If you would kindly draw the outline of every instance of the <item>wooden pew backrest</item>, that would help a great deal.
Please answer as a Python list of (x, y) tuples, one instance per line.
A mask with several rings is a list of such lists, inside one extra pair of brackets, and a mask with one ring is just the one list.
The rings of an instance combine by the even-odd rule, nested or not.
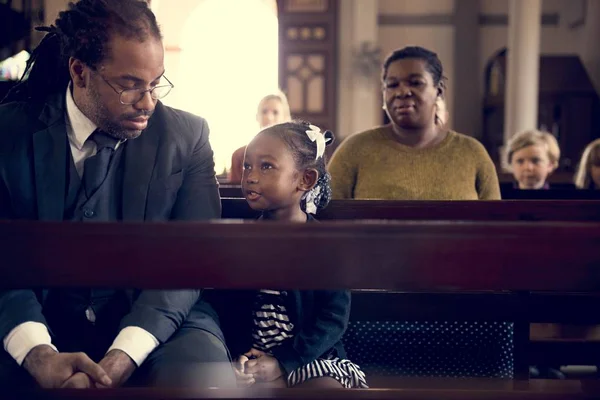
[[(368, 200), (332, 200), (329, 205), (315, 217), (320, 220), (425, 220), (506, 221), (600, 221), (600, 201), (577, 200), (573, 201), (541, 201), (525, 200), (503, 201), (390, 201)], [(258, 218), (259, 213), (251, 209), (244, 199), (234, 198), (222, 198), (223, 207), (222, 216), (227, 219), (235, 218), (248, 219)]]
[[(289, 287), (292, 282), (295, 289), (352, 288), (414, 291), (477, 290), (507, 290), (587, 292), (600, 289), (600, 223), (446, 222), (323, 222), (319, 224), (298, 224), (247, 222), (127, 224), (56, 223), (0, 222), (0, 253), (6, 266), (0, 270), (0, 286), (5, 288), (73, 286), (167, 288), (205, 287), (234, 288)], [(87, 259), (85, 269), (74, 260)], [(88, 246), (101, 241), (104, 246)]]
[(238, 389), (203, 390), (198, 391), (182, 389), (156, 389), (140, 388), (97, 390), (63, 389), (48, 391), (15, 391), (8, 389), (3, 394), (3, 400), (31, 399), (38, 400), (78, 399), (88, 400), (105, 399), (152, 400), (203, 400), (234, 399), (275, 400), (280, 399), (333, 400), (467, 400), (588, 400), (600, 396), (599, 383), (591, 381), (552, 381), (538, 380), (527, 382), (517, 382), (505, 380), (470, 379), (457, 380), (453, 379), (388, 379), (384, 378), (374, 383), (378, 386), (387, 388), (376, 390), (330, 390), (308, 389), (299, 390), (277, 389), (250, 390)]
[[(562, 185), (555, 185), (549, 190), (521, 190), (513, 188), (511, 183), (506, 184), (501, 184), (501, 196), (503, 200), (592, 200), (600, 200), (600, 190), (576, 190), (572, 184)], [(221, 197), (242, 198), (241, 186), (237, 185), (226, 184), (219, 187)]]

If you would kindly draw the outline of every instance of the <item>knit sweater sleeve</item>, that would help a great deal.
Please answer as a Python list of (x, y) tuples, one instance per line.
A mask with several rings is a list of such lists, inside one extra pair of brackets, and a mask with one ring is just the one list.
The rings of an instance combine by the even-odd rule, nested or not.
[(500, 200), (501, 196), (497, 172), (494, 164), (484, 147), (478, 141), (475, 151), (478, 158), (476, 180), (476, 188), (479, 200)]
[(328, 167), (329, 172), (331, 176), (332, 196), (333, 199), (353, 199), (358, 172), (358, 163), (359, 155), (355, 137), (349, 137), (338, 147), (333, 155)]

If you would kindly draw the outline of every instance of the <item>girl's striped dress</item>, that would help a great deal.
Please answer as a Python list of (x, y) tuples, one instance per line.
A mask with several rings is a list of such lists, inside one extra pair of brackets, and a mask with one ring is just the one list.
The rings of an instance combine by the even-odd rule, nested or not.
[[(272, 355), (270, 350), (279, 345), (284, 341), (292, 338), (294, 325), (290, 320), (286, 308), (285, 296), (289, 295), (285, 291), (265, 290), (259, 290), (254, 307), (253, 347)], [(348, 360), (329, 355), (324, 358), (318, 359), (291, 372), (287, 378), (288, 388), (313, 378), (330, 377), (335, 379), (346, 388), (368, 388), (365, 377), (359, 366)]]

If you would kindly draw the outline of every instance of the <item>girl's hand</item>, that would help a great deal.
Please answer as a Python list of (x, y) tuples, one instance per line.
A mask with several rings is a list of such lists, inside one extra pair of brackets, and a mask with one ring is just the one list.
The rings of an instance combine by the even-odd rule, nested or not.
[(245, 373), (246, 364), (249, 360), (247, 356), (241, 355), (238, 359), (234, 361), (233, 365), (236, 377), (236, 380), (239, 387), (247, 387), (251, 386), (255, 383), (255, 379), (253, 375)]
[(245, 365), (246, 374), (251, 374), (257, 381), (270, 382), (274, 381), (283, 376), (283, 372), (277, 359), (262, 352), (262, 355), (257, 358), (248, 360)]

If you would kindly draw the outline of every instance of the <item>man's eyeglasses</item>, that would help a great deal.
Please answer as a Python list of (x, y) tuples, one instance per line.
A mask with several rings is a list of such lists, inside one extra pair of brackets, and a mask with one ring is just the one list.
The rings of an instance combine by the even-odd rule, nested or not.
[(128, 89), (118, 90), (107, 80), (99, 73), (97, 74), (103, 79), (105, 83), (113, 89), (119, 96), (120, 103), (124, 105), (132, 105), (137, 103), (142, 100), (146, 93), (149, 92), (152, 99), (156, 100), (161, 99), (167, 96), (173, 88), (174, 86), (164, 74), (163, 77), (168, 83), (168, 85), (161, 85), (148, 89)]

